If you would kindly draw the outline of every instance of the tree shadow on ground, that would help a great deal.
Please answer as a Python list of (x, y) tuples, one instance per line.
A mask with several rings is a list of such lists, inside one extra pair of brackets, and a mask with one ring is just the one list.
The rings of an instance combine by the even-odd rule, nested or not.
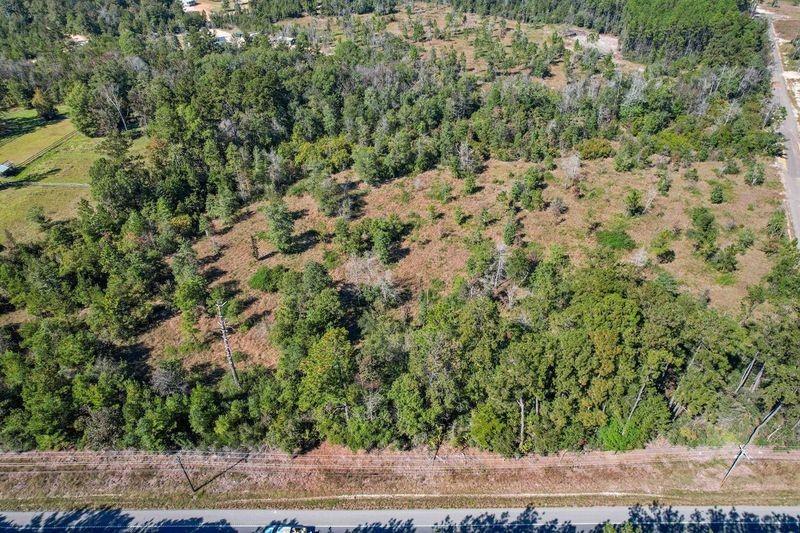
[(292, 253), (299, 254), (306, 252), (315, 246), (320, 240), (320, 234), (315, 230), (311, 229), (300, 234), (293, 238)]
[(393, 519), (350, 526), (318, 528), (309, 524), (302, 524), (295, 519), (275, 520), (259, 525), (236, 526), (225, 520), (207, 521), (201, 517), (139, 521), (131, 513), (115, 508), (80, 509), (65, 512), (35, 514), (24, 523), (17, 524), (0, 512), (0, 531), (92, 530), (97, 531), (141, 530), (170, 532), (175, 531), (255, 531), (275, 533), (296, 528), (307, 531), (350, 531), (360, 533), (408, 533), (416, 531), (469, 532), (533, 531), (547, 533), (573, 533), (578, 531), (609, 532), (617, 531), (656, 532), (709, 532), (731, 533), (794, 532), (800, 530), (800, 517), (776, 512), (762, 516), (733, 509), (729, 511), (718, 509), (697, 509), (688, 516), (673, 507), (654, 505), (648, 507), (636, 506), (629, 508), (627, 519), (620, 523), (605, 522), (596, 524), (544, 519), (546, 514), (529, 506), (520, 512), (490, 511), (455, 520), (448, 517), (434, 524), (415, 524), (413, 519)]
[[(21, 179), (0, 182), (0, 190), (15, 189), (23, 188), (33, 183), (37, 183), (50, 176), (58, 173), (62, 169), (58, 168), (53, 168), (46, 171), (34, 173), (32, 173)], [(23, 169), (17, 169), (17, 173), (21, 171)]]
[(32, 132), (40, 127), (58, 122), (66, 117), (60, 114), (57, 117), (49, 121), (45, 121), (38, 116), (24, 117), (0, 117), (0, 144), (3, 144), (6, 139), (9, 141), (16, 137)]

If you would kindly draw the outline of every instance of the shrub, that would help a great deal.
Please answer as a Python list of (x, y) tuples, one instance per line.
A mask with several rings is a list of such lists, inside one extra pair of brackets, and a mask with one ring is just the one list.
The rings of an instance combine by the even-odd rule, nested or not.
[(506, 266), (506, 271), (508, 278), (518, 285), (523, 286), (527, 283), (537, 264), (537, 259), (535, 255), (521, 248), (516, 248), (509, 254)]
[(514, 217), (510, 217), (505, 226), (503, 232), (503, 242), (509, 246), (513, 245), (516, 240), (519, 227), (519, 223)]
[(729, 245), (717, 251), (712, 257), (710, 262), (714, 267), (723, 272), (731, 272), (737, 269), (738, 263), (736, 256), (737, 248), (735, 245)]
[(675, 259), (675, 252), (671, 249), (671, 244), (673, 236), (672, 232), (668, 230), (663, 230), (657, 235), (653, 241), (651, 248), (659, 263), (668, 263)]
[(644, 206), (642, 202), (642, 195), (640, 191), (636, 190), (631, 190), (628, 194), (625, 199), (625, 206), (627, 214), (632, 217), (637, 216), (643, 214), (644, 210)]
[(761, 164), (754, 164), (749, 167), (745, 176), (745, 181), (747, 185), (755, 186), (763, 184), (765, 180), (765, 167)]
[(722, 170), (723, 174), (739, 174), (741, 170), (735, 160), (728, 160)]
[(672, 182), (671, 178), (663, 171), (659, 176), (657, 186), (659, 193), (663, 196), (667, 196), (671, 188)]
[(616, 250), (632, 250), (637, 245), (629, 234), (621, 228), (615, 228), (615, 229), (599, 231), (597, 234), (598, 243), (609, 248)]
[(615, 150), (608, 140), (601, 138), (593, 138), (582, 142), (578, 147), (578, 151), (582, 159), (588, 160), (608, 158), (615, 155)]
[(711, 190), (710, 196), (710, 200), (712, 204), (720, 204), (725, 201), (724, 190), (720, 184), (715, 184)]
[(456, 207), (454, 214), (454, 219), (456, 223), (460, 226), (467, 222), (470, 216), (466, 214), (461, 207)]
[(465, 195), (469, 195), (473, 194), (478, 191), (477, 181), (474, 173), (468, 173), (464, 179), (464, 184), (463, 191)]
[(688, 181), (693, 182), (697, 182), (699, 179), (699, 174), (696, 168), (689, 168), (684, 175), (684, 178)]
[(753, 246), (755, 242), (755, 235), (753, 231), (748, 228), (744, 228), (740, 233), (738, 239), (738, 245), (743, 251)]
[(254, 289), (270, 293), (274, 293), (278, 291), (285, 274), (289, 270), (281, 264), (275, 267), (263, 266), (249, 279), (249, 286)]

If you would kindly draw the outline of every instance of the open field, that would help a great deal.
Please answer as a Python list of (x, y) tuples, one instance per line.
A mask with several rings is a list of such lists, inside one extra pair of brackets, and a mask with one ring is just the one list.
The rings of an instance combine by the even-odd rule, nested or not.
[(400, 508), (572, 505), (624, 505), (660, 503), (670, 505), (796, 505), (800, 500), (800, 456), (795, 452), (780, 452), (753, 448), (750, 461), (741, 464), (721, 488), (720, 481), (736, 451), (734, 447), (714, 449), (654, 448), (620, 454), (599, 452), (507, 459), (487, 453), (442, 449), (435, 459), (428, 450), (357, 453), (326, 445), (296, 459), (282, 453), (256, 452), (250, 454), (185, 452), (178, 455), (137, 452), (55, 452), (0, 455), (0, 507), (7, 510), (74, 508), (82, 505), (149, 508), (225, 507), (230, 508), (278, 507), (285, 508)]
[(10, 131), (11, 140), (4, 143), (0, 140), (0, 161), (10, 160), (17, 165), (76, 130), (71, 121), (64, 118), (45, 124), (40, 123), (30, 128), (32, 118), (28, 117), (29, 113), (16, 113), (20, 120), (26, 121), (26, 125), (18, 125), (15, 130), (26, 133), (14, 137), (14, 130)]
[[(38, 234), (38, 229), (25, 218), (31, 207), (38, 206), (44, 210), (45, 215), (54, 219), (64, 219), (73, 215), (80, 199), (89, 196), (89, 167), (99, 156), (97, 147), (101, 140), (88, 138), (81, 134), (77, 134), (21, 169), (19, 173), (9, 178), (0, 180), (0, 203), (4, 207), (0, 212), (0, 233), (8, 230), (19, 240), (29, 240)], [(5, 145), (0, 146), (0, 151), (13, 161), (23, 160), (61, 138), (53, 134), (51, 128), (57, 126), (60, 132), (70, 133), (74, 128), (69, 120), (65, 119), (58, 123), (49, 125), (21, 136)], [(135, 141), (132, 150), (142, 154), (148, 141), (144, 136)], [(0, 237), (1, 242), (6, 237)]]

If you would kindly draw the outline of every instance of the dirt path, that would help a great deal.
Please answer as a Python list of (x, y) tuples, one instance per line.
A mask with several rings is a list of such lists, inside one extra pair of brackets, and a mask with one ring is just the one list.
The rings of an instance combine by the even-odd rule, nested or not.
[(769, 34), (772, 45), (772, 82), (775, 101), (786, 109), (787, 115), (780, 130), (786, 139), (786, 153), (783, 162), (784, 185), (786, 193), (786, 201), (793, 237), (800, 236), (800, 134), (798, 127), (797, 112), (790, 97), (786, 81), (780, 49), (779, 41), (775, 31), (772, 14), (765, 12), (769, 27)]

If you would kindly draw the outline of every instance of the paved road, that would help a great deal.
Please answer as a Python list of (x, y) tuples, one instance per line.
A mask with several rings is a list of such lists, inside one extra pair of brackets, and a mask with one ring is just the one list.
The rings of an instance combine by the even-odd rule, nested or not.
[(787, 116), (779, 131), (786, 137), (786, 154), (784, 174), (784, 185), (786, 193), (787, 207), (794, 237), (800, 236), (800, 134), (798, 127), (797, 115), (790, 97), (784, 73), (778, 40), (771, 15), (766, 14), (769, 26), (769, 33), (772, 44), (773, 61), (772, 68), (772, 83), (775, 100), (787, 110)]
[(530, 531), (535, 528), (556, 532), (587, 531), (598, 529), (606, 522), (619, 523), (629, 520), (642, 526), (645, 531), (656, 528), (662, 531), (677, 531), (690, 524), (715, 524), (717, 530), (754, 531), (800, 531), (800, 507), (753, 507), (702, 509), (687, 507), (666, 508), (589, 507), (579, 508), (504, 509), (458, 509), (335, 511), (313, 510), (299, 511), (277, 510), (171, 510), (128, 511), (108, 509), (95, 511), (85, 510), (56, 513), (0, 513), (0, 529), (37, 531), (72, 530), (112, 531), (125, 530), (183, 531), (199, 529), (217, 531), (277, 531), (286, 526), (301, 526), (313, 531), (381, 531), (404, 532), (433, 530), (498, 531), (513, 529)]

